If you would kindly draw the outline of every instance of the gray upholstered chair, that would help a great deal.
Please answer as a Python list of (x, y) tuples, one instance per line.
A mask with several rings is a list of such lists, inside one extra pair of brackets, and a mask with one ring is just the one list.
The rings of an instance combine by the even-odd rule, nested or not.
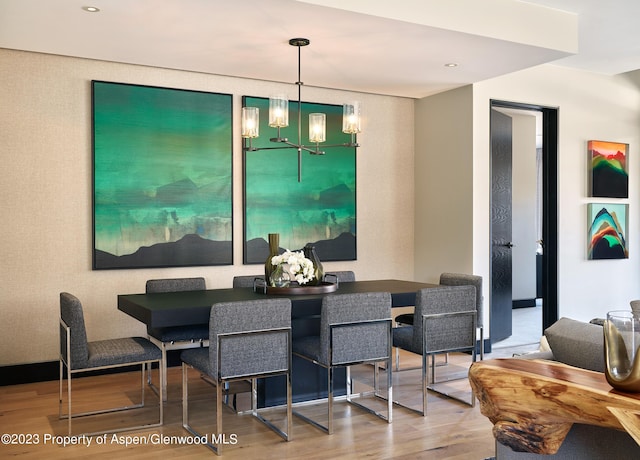
[(352, 271), (333, 271), (324, 274), (323, 282), (324, 281), (333, 283), (352, 282), (356, 281), (355, 273)]
[[(476, 300), (477, 322), (478, 331), (477, 336), (480, 343), (480, 360), (484, 359), (484, 345), (483, 322), (483, 301), (482, 286), (483, 280), (481, 276), (455, 273), (449, 273), (445, 272), (440, 275), (439, 285), (451, 286), (472, 285), (476, 288)], [(398, 315), (395, 320), (398, 325), (413, 325), (413, 313), (406, 314)], [(399, 356), (396, 352), (396, 370), (399, 366)]]
[[(178, 326), (171, 327), (155, 328), (147, 327), (147, 332), (149, 340), (160, 348), (162, 353), (162, 364), (160, 371), (165, 382), (165, 386), (162, 392), (163, 401), (167, 400), (166, 386), (167, 378), (167, 350), (172, 350), (205, 347), (208, 346), (209, 328), (207, 324), (200, 325)], [(146, 293), (157, 293), (176, 292), (206, 290), (206, 283), (204, 278), (200, 277), (192, 278), (178, 278), (154, 279), (146, 281)], [(157, 392), (158, 390), (151, 383), (151, 375), (150, 372), (148, 381), (151, 387)]]
[[(111, 339), (89, 342), (87, 338), (82, 305), (79, 299), (71, 294), (62, 291), (60, 295), (60, 346), (59, 369), (60, 374), (59, 391), (59, 418), (68, 420), (68, 435), (72, 433), (72, 419), (76, 417), (87, 416), (143, 407), (145, 401), (144, 366), (156, 362), (160, 363), (162, 359), (161, 351), (145, 338), (137, 337)], [(72, 376), (85, 372), (133, 365), (140, 365), (142, 374), (141, 383), (141, 402), (137, 405), (77, 413), (72, 413)], [(159, 426), (163, 424), (163, 399), (159, 397), (159, 421), (151, 424), (132, 426), (89, 434), (94, 434), (130, 430)], [(63, 384), (65, 369), (67, 376), (67, 412), (63, 415)], [(164, 382), (161, 375), (160, 387), (164, 389)]]
[[(391, 312), (391, 298), (390, 293), (375, 293), (341, 294), (325, 296), (322, 301), (321, 314), (320, 335), (297, 338), (293, 341), (293, 351), (295, 355), (328, 369), (328, 424), (325, 426), (297, 412), (295, 414), (329, 434), (333, 433), (333, 377), (334, 369), (338, 367), (347, 367), (347, 401), (392, 423), (392, 359), (391, 336), (392, 323)], [(387, 410), (385, 415), (357, 403), (351, 393), (350, 366), (363, 363), (374, 363), (374, 395), (379, 396), (377, 372), (379, 362), (384, 362), (387, 376), (386, 389)]]
[(483, 293), (482, 289), (483, 279), (481, 276), (475, 275), (452, 273), (442, 273), (440, 277), (440, 285), (453, 286), (460, 286), (471, 285), (475, 287), (476, 296), (475, 301), (475, 307), (477, 314), (476, 323), (478, 330), (476, 336), (480, 343), (480, 360), (484, 359), (484, 349), (483, 312)]
[[(476, 403), (472, 393), (470, 402), (440, 391), (436, 386), (435, 369), (435, 355), (442, 353), (457, 352), (470, 352), (472, 363), (476, 358), (476, 292), (474, 286), (467, 285), (463, 286), (444, 286), (422, 289), (416, 293), (416, 301), (413, 326), (396, 327), (393, 331), (393, 346), (413, 353), (422, 355), (422, 410), (412, 409), (426, 416), (427, 404), (427, 389), (429, 389), (461, 401), (472, 406)], [(431, 376), (430, 383), (427, 375), (429, 357), (431, 360)]]
[[(216, 434), (223, 434), (222, 413), (223, 393), (228, 384), (235, 381), (251, 379), (252, 388), (251, 413), (286, 440), (291, 440), (292, 397), (291, 388), (291, 301), (285, 298), (267, 298), (259, 300), (217, 303), (212, 306), (210, 317), (209, 348), (184, 350), (181, 354), (182, 363), (183, 407), (183, 427), (195, 436), (202, 436), (190, 425), (189, 418), (188, 383), (188, 367), (194, 367), (216, 385)], [(278, 375), (286, 375), (286, 429), (282, 430), (265, 419), (257, 409), (256, 379), (270, 377)], [(216, 453), (221, 454), (221, 446), (210, 442), (206, 445)]]
[(253, 288), (254, 292), (259, 286), (263, 290), (266, 286), (264, 279), (264, 275), (243, 275), (241, 276), (234, 276), (233, 281), (233, 288)]

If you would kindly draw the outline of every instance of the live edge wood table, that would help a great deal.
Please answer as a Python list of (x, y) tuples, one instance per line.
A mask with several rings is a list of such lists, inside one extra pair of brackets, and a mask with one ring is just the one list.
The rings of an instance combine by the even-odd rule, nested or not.
[(627, 431), (640, 445), (640, 393), (624, 393), (613, 389), (606, 381), (604, 374), (569, 366), (554, 361), (519, 359), (493, 359), (474, 363), (469, 370), (469, 380), (480, 405), (481, 413), (490, 419), (494, 425), (493, 432), (496, 440), (516, 451), (543, 454), (556, 453), (574, 422)]
[[(292, 338), (319, 334), (319, 321), (322, 298), (327, 295), (354, 293), (387, 292), (391, 294), (393, 307), (414, 306), (417, 290), (437, 286), (433, 284), (399, 280), (370, 280), (340, 283), (337, 290), (331, 293), (308, 295), (276, 295), (254, 292), (252, 288), (236, 288), (166, 293), (118, 295), (118, 309), (153, 328), (203, 324), (208, 324), (211, 306), (216, 303), (222, 302), (243, 301), (279, 297), (288, 297), (292, 303)], [(294, 357), (292, 382), (294, 402), (326, 397), (326, 370), (320, 369), (308, 362)], [(282, 404), (287, 400), (276, 377), (259, 383), (258, 393), (258, 402), (261, 407)], [(337, 393), (344, 392), (346, 379), (345, 372), (335, 373)]]

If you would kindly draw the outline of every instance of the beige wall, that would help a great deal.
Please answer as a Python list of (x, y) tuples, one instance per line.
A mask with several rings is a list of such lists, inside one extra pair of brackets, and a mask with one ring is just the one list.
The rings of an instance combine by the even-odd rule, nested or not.
[(416, 101), (415, 181), (416, 185), (415, 210), (415, 280), (437, 283), (441, 272), (473, 273), (473, 177), (472, 120), (472, 86), (467, 86)]
[[(233, 94), (234, 114), (240, 114), (241, 95), (268, 96), (275, 92), (285, 92), (294, 100), (297, 94), (296, 86), (265, 82), (0, 49), (0, 153), (2, 161), (0, 192), (4, 220), (0, 242), (2, 288), (0, 292), (0, 365), (27, 363), (56, 360), (58, 356), (58, 296), (61, 291), (71, 291), (83, 301), (90, 340), (144, 333), (144, 326), (116, 309), (116, 294), (143, 292), (146, 279), (161, 277), (203, 276), (211, 288), (230, 287), (233, 275), (261, 272), (262, 266), (242, 266), (242, 158), (239, 137), (234, 140), (234, 266), (100, 271), (91, 271), (92, 229), (91, 79), (227, 93)], [(325, 263), (326, 269), (354, 269), (359, 279), (390, 278), (413, 279), (414, 186), (413, 181), (413, 122), (414, 102), (410, 99), (350, 93), (304, 86), (303, 100), (337, 104), (356, 98), (362, 101), (365, 118), (357, 159), (358, 261)], [(234, 130), (239, 133), (239, 116), (235, 116)]]

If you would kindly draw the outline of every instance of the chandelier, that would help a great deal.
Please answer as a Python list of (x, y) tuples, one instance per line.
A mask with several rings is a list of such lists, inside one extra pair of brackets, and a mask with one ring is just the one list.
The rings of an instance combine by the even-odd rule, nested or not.
[(301, 182), (301, 174), (302, 152), (306, 151), (314, 155), (325, 155), (325, 151), (320, 148), (345, 147), (359, 147), (356, 141), (356, 134), (361, 132), (361, 124), (360, 103), (356, 101), (343, 104), (343, 113), (342, 132), (351, 135), (350, 142), (346, 143), (320, 146), (326, 139), (326, 115), (322, 113), (309, 113), (309, 142), (314, 145), (302, 145), (301, 119), (302, 115), (301, 88), (303, 84), (301, 80), (301, 48), (310, 44), (310, 40), (305, 38), (293, 38), (289, 40), (289, 45), (298, 47), (298, 81), (295, 83), (298, 87), (297, 112), (298, 131), (297, 136), (297, 142), (292, 142), (287, 138), (281, 136), (280, 129), (289, 126), (289, 101), (285, 95), (270, 96), (269, 101), (269, 127), (277, 128), (276, 137), (269, 138), (271, 142), (281, 144), (273, 147), (252, 147), (252, 139), (259, 137), (259, 109), (255, 107), (242, 107), (242, 120), (241, 129), (243, 138), (249, 140), (243, 144), (243, 151), (253, 151), (294, 148), (298, 150), (298, 182)]

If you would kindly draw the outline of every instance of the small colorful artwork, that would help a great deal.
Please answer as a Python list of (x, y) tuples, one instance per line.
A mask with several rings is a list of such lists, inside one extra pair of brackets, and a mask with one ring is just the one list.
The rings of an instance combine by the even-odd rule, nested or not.
[(588, 247), (588, 260), (611, 259), (624, 259), (628, 258), (628, 249), (626, 240), (628, 231), (628, 204), (613, 204), (591, 203), (588, 206), (588, 219), (589, 225), (588, 236), (589, 240)]
[(628, 198), (628, 144), (593, 140), (588, 142), (588, 152), (591, 163), (591, 197), (598, 197)]

